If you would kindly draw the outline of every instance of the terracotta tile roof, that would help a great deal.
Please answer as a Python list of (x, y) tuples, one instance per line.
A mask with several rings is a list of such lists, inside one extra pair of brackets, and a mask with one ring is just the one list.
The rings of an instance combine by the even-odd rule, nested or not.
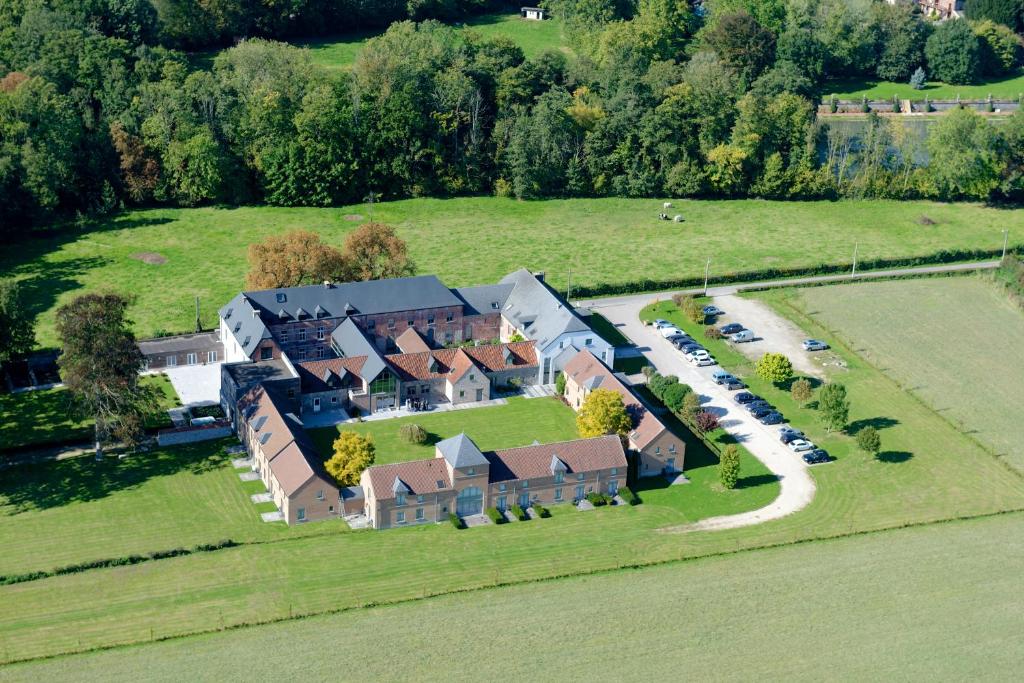
[[(451, 483), (445, 459), (436, 458), (373, 466), (364, 471), (377, 499), (393, 499), (395, 478), (399, 478), (408, 488), (411, 495), (417, 495), (452, 491)], [(443, 486), (438, 486), (439, 480)]]
[(402, 353), (417, 353), (430, 351), (430, 347), (427, 343), (415, 328), (409, 327), (395, 339), (395, 343)]
[(302, 362), (295, 366), (299, 374), (301, 383), (301, 389), (303, 393), (316, 393), (326, 391), (332, 388), (327, 384), (325, 379), (326, 373), (331, 372), (340, 377), (346, 372), (350, 373), (357, 378), (362, 379), (360, 372), (366, 360), (366, 355), (347, 358), (337, 358)]
[(633, 428), (628, 437), (635, 449), (642, 449), (665, 431), (666, 427), (654, 414), (650, 413), (636, 397), (630, 388), (623, 384), (605, 364), (585, 348), (577, 353), (566, 365), (563, 371), (567, 377), (579, 386), (587, 386), (592, 389), (598, 387), (620, 393), (624, 404), (633, 421)]
[(490, 482), (553, 477), (552, 466), (555, 458), (566, 465), (569, 473), (575, 473), (614, 468), (622, 468), (621, 473), (625, 477), (627, 463), (621, 440), (616, 434), (598, 437), (554, 443), (521, 447), (490, 452), (484, 454), (491, 464), (489, 478)]
[[(466, 372), (471, 366), (475, 366), (485, 372), (495, 372), (506, 369), (536, 366), (537, 360), (533, 341), (462, 347), (456, 349), (441, 349), (418, 353), (390, 354), (384, 359), (396, 370), (403, 381), (438, 379), (448, 378), (454, 369), (453, 381)], [(431, 370), (430, 362), (433, 358), (436, 366)]]

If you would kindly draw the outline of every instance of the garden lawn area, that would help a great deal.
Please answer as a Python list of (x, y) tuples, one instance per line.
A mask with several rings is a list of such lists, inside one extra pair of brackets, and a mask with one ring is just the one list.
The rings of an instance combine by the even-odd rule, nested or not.
[(870, 100), (891, 100), (894, 94), (901, 99), (920, 101), (927, 97), (931, 100), (955, 100), (958, 95), (963, 99), (985, 99), (991, 94), (994, 99), (1017, 99), (1024, 94), (1024, 72), (1019, 71), (1008, 76), (984, 81), (974, 85), (951, 85), (936, 81), (929, 81), (922, 90), (914, 90), (909, 84), (867, 78), (861, 79), (838, 79), (827, 82), (822, 100), (826, 102), (833, 93), (837, 99), (858, 99), (865, 97)]
[(839, 338), (957, 426), (971, 434), (1024, 473), (1024, 445), (1021, 441), (1024, 407), (1021, 400), (1024, 375), (1021, 341), (1024, 337), (1024, 313), (1010, 302), (1006, 294), (982, 276), (863, 283), (801, 289), (783, 300), (829, 329), (830, 338)]
[[(490, 283), (520, 267), (546, 271), (552, 286), (564, 291), (570, 267), (574, 288), (605, 283), (702, 276), (707, 258), (712, 257), (712, 279), (769, 268), (811, 267), (825, 263), (849, 263), (857, 242), (860, 261), (931, 254), (942, 249), (998, 249), (1002, 244), (1002, 228), (1009, 228), (1011, 244), (1024, 242), (1024, 213), (976, 205), (901, 201), (777, 202), (758, 200), (677, 200), (675, 210), (687, 218), (683, 224), (657, 220), (661, 199), (587, 199), (530, 201), (478, 196), (474, 198), (405, 200), (374, 205), (373, 218), (396, 226), (421, 274), (436, 273), (449, 287)], [(27, 241), (0, 253), (0, 276), (24, 279), (24, 294), (32, 313), (38, 315), (37, 338), (41, 347), (56, 347), (53, 323), (55, 309), (77, 294), (111, 289), (136, 296), (129, 313), (139, 337), (194, 328), (194, 297), (200, 297), (203, 326), (215, 327), (217, 310), (244, 287), (247, 246), (271, 235), (299, 228), (315, 231), (337, 247), (361, 222), (347, 217), (369, 214), (365, 205), (334, 208), (283, 208), (261, 207), (139, 210), (125, 213), (85, 230), (75, 229)], [(453, 258), (451, 250), (474, 244), (474, 258)], [(147, 252), (162, 255), (167, 262), (155, 266), (140, 259)], [(924, 214), (937, 223), (925, 227), (918, 222)]]
[[(70, 408), (68, 391), (60, 387), (52, 389), (14, 393), (0, 393), (0, 450), (37, 445), (57, 444), (77, 440), (90, 441), (93, 437), (93, 422), (90, 418), (79, 419)], [(142, 383), (154, 386), (160, 392), (160, 411), (153, 415), (146, 425), (152, 428), (170, 427), (171, 421), (165, 410), (179, 405), (178, 397), (169, 379), (162, 375), (148, 375), (142, 379)]]
[[(272, 670), (301, 670), (316, 678), (337, 677), (337, 643), (345, 643), (345, 677), (357, 680), (417, 681), (432, 678), (449, 681), (493, 680), (507, 675), (508, 639), (480, 634), (508, 633), (527, 657), (518, 658), (516, 672), (535, 680), (574, 680), (580, 676), (580, 661), (610, 680), (664, 680), (680, 670), (697, 681), (723, 678), (723, 662), (728, 662), (728, 678), (740, 680), (932, 680), (1017, 679), (1021, 655), (1015, 641), (1024, 605), (1017, 572), (1006, 569), (1024, 564), (1024, 515), (1014, 514), (743, 553), (643, 569), (492, 589), (391, 606), (355, 611), (11, 666), (0, 673), (10, 683), (52, 680), (135, 681), (140, 679), (227, 680), (237, 678), (239, 661), (255, 661)], [(445, 632), (446, 648), (430, 647), (423, 634)], [(651, 633), (673, 642), (651, 657)], [(818, 643), (843, 643), (841, 648), (807, 648), (809, 632)], [(281, 600), (289, 591), (279, 588), (269, 597)], [(621, 614), (637, 615), (634, 619), (609, 618)]]
[(132, 455), (122, 460), (111, 456), (98, 463), (90, 455), (0, 469), (0, 537), (5, 551), (0, 555), (0, 575), (50, 569), (74, 563), (214, 542), (228, 538), (239, 542), (287, 538), (313, 533), (335, 533), (348, 528), (341, 521), (294, 527), (263, 523), (248, 495), (263, 490), (262, 482), (241, 483), (222, 449), (231, 439), (163, 449)]
[[(435, 457), (435, 443), (465, 431), (483, 451), (530, 445), (536, 440), (546, 443), (578, 439), (574, 414), (571, 408), (555, 398), (526, 399), (521, 397), (513, 397), (504, 405), (421, 414), (408, 417), (341, 424), (336, 427), (309, 430), (313, 439), (326, 460), (333, 453), (332, 444), (340, 431), (352, 431), (372, 437), (376, 447), (376, 465)], [(420, 445), (407, 444), (399, 436), (399, 429), (405, 424), (420, 424), (428, 433), (428, 443)]]

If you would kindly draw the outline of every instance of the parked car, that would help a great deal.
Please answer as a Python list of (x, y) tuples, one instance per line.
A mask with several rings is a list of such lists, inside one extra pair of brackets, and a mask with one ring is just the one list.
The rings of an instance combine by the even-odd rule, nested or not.
[(813, 450), (816, 448), (813, 443), (804, 439), (796, 439), (786, 444), (789, 448), (795, 452), (800, 452)]
[(730, 323), (719, 328), (722, 335), (729, 335), (737, 333), (745, 329), (743, 325), (738, 323)]
[(730, 391), (734, 391), (742, 389), (746, 389), (747, 385), (739, 379), (734, 378), (727, 383), (723, 384), (726, 389)]
[(724, 385), (732, 382), (739, 381), (735, 377), (728, 373), (721, 373), (712, 377), (716, 384), (720, 385)]
[(712, 374), (712, 379), (719, 383), (719, 378), (727, 378), (732, 377), (731, 373), (721, 368), (716, 370)]
[(734, 400), (737, 404), (743, 405), (760, 399), (761, 398), (749, 392), (742, 392), (735, 395)]
[(704, 348), (702, 345), (692, 340), (684, 342), (680, 343), (680, 349), (685, 353), (689, 353), (695, 350), (703, 350)]
[(784, 419), (781, 413), (775, 411), (771, 411), (765, 415), (760, 418), (760, 423), (767, 425), (773, 425), (781, 423)]
[(755, 340), (755, 334), (750, 330), (743, 330), (729, 336), (730, 341), (734, 343), (738, 343), (751, 342)]
[(724, 314), (724, 311), (714, 305), (708, 305), (703, 307), (702, 311), (705, 316), (716, 316)]
[(714, 358), (709, 355), (702, 356), (694, 356), (689, 358), (690, 362), (696, 366), (700, 367), (704, 366), (708, 366), (717, 364), (717, 362)]
[(775, 412), (773, 408), (766, 406), (756, 406), (755, 408), (747, 408), (753, 418), (760, 419), (769, 414)]
[(774, 410), (774, 406), (766, 401), (762, 400), (757, 400), (752, 402), (745, 404), (745, 408), (752, 413), (756, 410), (766, 409), (769, 410)]
[(802, 459), (809, 465), (831, 462), (832, 458), (824, 449), (815, 449), (803, 454)]
[(654, 327), (659, 329), (663, 327), (668, 327), (673, 325), (669, 321), (662, 319), (657, 319), (653, 321)]
[(685, 346), (695, 344), (694, 340), (686, 336), (682, 337), (675, 337), (669, 340), (676, 348), (681, 349)]
[(685, 352), (686, 357), (695, 357), (710, 356), (710, 354), (707, 350), (702, 347)]
[(682, 333), (673, 334), (667, 337), (668, 341), (675, 343), (689, 338), (688, 334)]
[(798, 437), (802, 437), (804, 435), (802, 431), (790, 425), (785, 425), (779, 428), (779, 432), (780, 436), (790, 434)]
[(685, 333), (681, 330), (674, 326), (667, 326), (659, 328), (661, 334), (664, 338), (668, 338), (679, 335), (684, 335)]
[(804, 436), (801, 434), (784, 433), (780, 435), (780, 440), (784, 445), (788, 445), (790, 443), (794, 441), (801, 440)]
[(802, 344), (803, 349), (807, 351), (818, 351), (825, 350), (830, 348), (826, 342), (814, 339), (807, 339)]

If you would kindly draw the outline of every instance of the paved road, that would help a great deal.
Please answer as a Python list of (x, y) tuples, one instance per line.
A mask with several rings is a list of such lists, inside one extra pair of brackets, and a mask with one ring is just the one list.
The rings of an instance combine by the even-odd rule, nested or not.
[[(865, 271), (855, 274), (841, 274), (727, 284), (708, 287), (707, 296), (724, 296), (747, 290), (834, 282), (839, 283), (844, 282), (913, 275), (924, 275), (992, 269), (999, 267), (1000, 260), (984, 261), (921, 267)], [(590, 308), (611, 306), (633, 302), (649, 303), (654, 298), (666, 298), (675, 293), (695, 295), (704, 295), (703, 287), (673, 291), (609, 297), (579, 302), (579, 306)]]

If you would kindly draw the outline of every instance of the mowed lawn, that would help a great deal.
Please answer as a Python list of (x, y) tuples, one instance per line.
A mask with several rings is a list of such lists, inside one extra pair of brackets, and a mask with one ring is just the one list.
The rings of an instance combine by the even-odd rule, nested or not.
[(954, 100), (959, 95), (961, 99), (985, 99), (990, 95), (996, 99), (1018, 99), (1024, 92), (1024, 73), (1018, 72), (1008, 76), (984, 81), (974, 85), (957, 85), (947, 84), (937, 81), (930, 81), (920, 90), (915, 90), (907, 83), (865, 79), (832, 80), (825, 85), (824, 102), (833, 94), (839, 99), (890, 99), (895, 95), (901, 99), (922, 100), (927, 97), (931, 100), (941, 99)]
[(239, 542), (285, 538), (311, 533), (335, 533), (348, 529), (341, 521), (290, 528), (282, 524), (263, 524), (243, 485), (222, 449), (227, 442), (210, 442), (136, 454), (122, 460), (110, 457), (99, 463), (89, 456), (0, 469), (0, 537), (5, 551), (0, 555), (0, 575), (52, 569), (70, 564), (232, 539)]
[[(41, 446), (77, 439), (89, 442), (93, 436), (94, 424), (92, 419), (79, 417), (72, 407), (69, 393), (63, 387), (54, 389), (22, 392), (14, 394), (0, 392), (0, 450), (35, 445)], [(150, 375), (142, 379), (142, 383), (155, 387), (159, 393), (160, 400), (159, 411), (150, 418), (148, 424), (151, 428), (171, 426), (171, 421), (165, 410), (179, 405), (179, 399), (169, 379), (163, 375)]]
[[(393, 606), (375, 608), (12, 666), (0, 671), (0, 676), (11, 683), (69, 679), (88, 681), (187, 680), (233, 680), (239, 677), (239, 662), (257, 662), (265, 670), (296, 671), (319, 678), (341, 677), (353, 680), (421, 681), (429, 677), (453, 682), (497, 679), (508, 676), (510, 643), (514, 644), (516, 674), (538, 680), (577, 680), (584, 669), (611, 680), (666, 680), (683, 671), (692, 680), (1009, 680), (1018, 678), (1021, 664), (1018, 637), (1024, 604), (1016, 568), (1024, 564), (1024, 516), (1015, 514), (737, 554), (651, 568), (486, 590)], [(344, 643), (344, 664), (337, 660), (338, 643)], [(445, 633), (443, 648), (430, 634)], [(652, 642), (664, 644), (652, 653)]]
[[(821, 202), (721, 201), (675, 201), (675, 210), (687, 219), (681, 224), (657, 220), (660, 199), (582, 199), (527, 202), (482, 196), (478, 198), (402, 200), (374, 205), (372, 218), (395, 225), (409, 246), (419, 273), (435, 273), (449, 286), (490, 283), (521, 266), (545, 271), (554, 287), (565, 288), (571, 268), (573, 286), (701, 276), (710, 257), (712, 278), (773, 267), (803, 267), (851, 261), (856, 242), (860, 261), (929, 254), (941, 249), (1000, 248), (1003, 228), (1010, 229), (1010, 243), (1024, 242), (1024, 213), (967, 204), (878, 201)], [(200, 297), (203, 326), (215, 326), (217, 310), (244, 287), (247, 246), (270, 235), (300, 228), (317, 232), (338, 247), (369, 213), (364, 205), (328, 209), (254, 207), (144, 210), (124, 213), (89, 231), (74, 230), (29, 241), (0, 253), (0, 275), (22, 278), (30, 309), (38, 315), (37, 336), (41, 346), (55, 346), (54, 309), (78, 294), (109, 289), (137, 297), (129, 312), (139, 337), (162, 331), (189, 331), (194, 325), (194, 297)], [(167, 260), (157, 266), (142, 260), (155, 253)], [(937, 224), (921, 226), (922, 215)]]
[(853, 284), (803, 289), (790, 300), (844, 342), (947, 418), (1002, 456), (1018, 470), (1024, 473), (1024, 445), (1021, 441), (1024, 420), (1024, 313), (1010, 302), (1005, 294), (980, 276)]
[[(529, 445), (536, 440), (545, 443), (578, 439), (574, 411), (559, 400), (552, 398), (527, 399), (520, 397), (513, 397), (504, 405), (432, 413), (427, 412), (407, 417), (342, 424), (335, 427), (310, 430), (313, 439), (326, 460), (332, 453), (332, 445), (340, 431), (351, 431), (372, 437), (376, 448), (376, 465), (435, 457), (435, 445), (438, 441), (465, 432), (483, 451)], [(399, 429), (406, 424), (418, 424), (428, 432), (428, 442), (420, 445), (409, 444), (400, 438)]]

